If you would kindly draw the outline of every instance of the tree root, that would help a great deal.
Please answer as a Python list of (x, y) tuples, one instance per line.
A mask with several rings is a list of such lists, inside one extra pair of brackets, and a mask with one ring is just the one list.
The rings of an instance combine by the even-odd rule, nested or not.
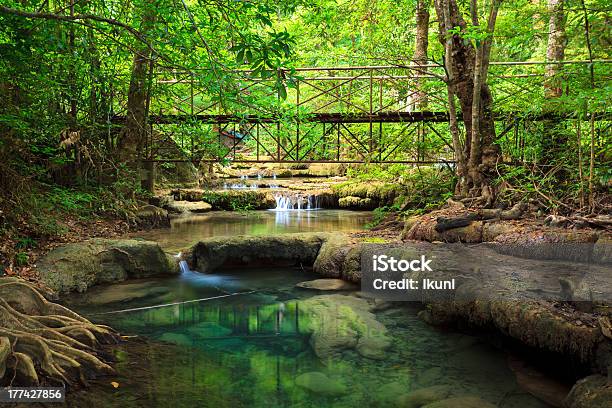
[(0, 278), (0, 381), (5, 385), (71, 384), (78, 382), (86, 385), (87, 379), (102, 374), (109, 374), (114, 371), (97, 353), (101, 345), (118, 343), (119, 335), (107, 326), (95, 325), (79, 315), (60, 305), (48, 301), (30, 283), (14, 278)]

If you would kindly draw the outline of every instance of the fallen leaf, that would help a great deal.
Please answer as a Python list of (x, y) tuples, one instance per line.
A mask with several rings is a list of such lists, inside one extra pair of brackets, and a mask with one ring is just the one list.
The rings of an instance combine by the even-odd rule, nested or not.
[(114, 381), (112, 383), (111, 381), (111, 385), (115, 388), (118, 388), (119, 387), (119, 383)]

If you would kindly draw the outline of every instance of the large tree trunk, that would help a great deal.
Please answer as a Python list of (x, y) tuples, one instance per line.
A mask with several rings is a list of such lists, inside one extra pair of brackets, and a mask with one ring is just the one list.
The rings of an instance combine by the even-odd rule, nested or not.
[[(142, 153), (147, 133), (147, 104), (148, 92), (147, 87), (148, 71), (152, 55), (149, 47), (142, 45), (135, 53), (133, 59), (131, 76), (128, 94), (127, 111), (126, 122), (121, 132), (118, 144), (118, 157), (121, 163), (125, 163), (129, 169), (133, 171), (138, 179), (140, 179)], [(154, 9), (150, 4), (146, 8), (142, 17), (141, 27), (140, 32), (146, 35), (152, 28), (155, 21)]]
[[(448, 31), (458, 27), (465, 31), (466, 24), (455, 0), (434, 0), (439, 23), (439, 40), (445, 47), (445, 65), (449, 98), (449, 113), (451, 117), (451, 132), (453, 136), (453, 143), (458, 164), (457, 169), (459, 180), (456, 191), (461, 196), (481, 197), (483, 205), (490, 205), (494, 198), (490, 185), (491, 173), (501, 154), (499, 147), (495, 143), (495, 129), (491, 111), (492, 97), (487, 82), (487, 77), (491, 44), (490, 37), (480, 43), (477, 48), (470, 42)], [(455, 96), (459, 101), (465, 129), (465, 138), (461, 142), (457, 122), (454, 101)], [(492, 35), (495, 24), (499, 2), (494, 0), (491, 6), (486, 30)], [(477, 17), (473, 14), (473, 19)]]
[[(558, 62), (563, 61), (566, 41), (565, 30), (565, 25), (564, 0), (548, 0), (548, 10), (550, 14), (548, 29), (548, 37), (546, 57), (547, 61), (552, 62)], [(558, 76), (561, 66), (558, 64), (550, 64), (546, 66), (545, 75), (545, 80), (544, 84), (547, 97), (560, 97), (562, 94), (561, 80)]]
[[(549, 23), (548, 28), (548, 36), (546, 58), (548, 62), (559, 62), (563, 61), (566, 42), (565, 29), (565, 23), (566, 19), (564, 11), (564, 0), (548, 0)], [(555, 160), (558, 158), (565, 148), (568, 141), (565, 134), (562, 130), (556, 129), (558, 124), (552, 121), (546, 121), (542, 123), (543, 127), (543, 132), (541, 144), (541, 156), (540, 163), (546, 165), (554, 165)], [(562, 82), (560, 77), (561, 65), (553, 63), (546, 65), (545, 70), (544, 90), (546, 98), (552, 101), (562, 95)], [(557, 174), (560, 180), (566, 178), (567, 172), (560, 170)], [(547, 109), (556, 110), (554, 103)]]
[[(428, 52), (428, 39), (429, 17), (429, 0), (417, 0), (416, 13), (416, 28), (415, 49), (413, 58), (413, 62), (417, 65), (425, 65), (428, 61), (427, 50)], [(416, 78), (415, 82), (416, 88), (413, 98), (414, 110), (422, 111), (426, 109), (427, 103), (427, 94), (421, 90), (422, 85), (422, 81), (420, 78)], [(416, 70), (417, 75), (421, 75), (427, 70), (420, 68)]]

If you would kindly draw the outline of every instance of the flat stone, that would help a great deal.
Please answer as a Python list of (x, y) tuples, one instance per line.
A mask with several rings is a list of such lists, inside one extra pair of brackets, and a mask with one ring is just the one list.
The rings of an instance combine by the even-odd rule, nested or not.
[(422, 408), (496, 408), (496, 406), (488, 402), (477, 397), (469, 396), (463, 397), (458, 397), (440, 400), (426, 405), (422, 406)]
[(308, 372), (298, 376), (295, 381), (296, 385), (316, 394), (329, 395), (327, 396), (336, 395), (341, 395), (346, 393), (347, 389), (345, 385), (333, 379), (331, 379), (323, 373), (319, 372)]
[(403, 408), (419, 408), (435, 402), (449, 398), (453, 393), (452, 387), (447, 385), (437, 385), (429, 387), (423, 388), (398, 396), (396, 405)]
[(179, 270), (173, 258), (165, 254), (159, 245), (155, 242), (133, 239), (92, 239), (79, 243), (72, 243), (57, 248), (51, 251), (38, 262), (37, 269), (41, 279), (49, 288), (59, 293), (66, 293), (75, 291), (83, 292), (93, 285), (117, 282), (132, 278), (146, 278), (156, 276), (178, 274)]
[(354, 283), (347, 282), (341, 279), (315, 279), (317, 280), (306, 281), (296, 284), (296, 287), (307, 289), (319, 290), (324, 291), (347, 290), (352, 290), (357, 287)]
[(204, 213), (212, 210), (212, 206), (208, 203), (203, 201), (175, 201), (167, 205), (172, 212), (183, 213), (189, 212), (196, 213)]

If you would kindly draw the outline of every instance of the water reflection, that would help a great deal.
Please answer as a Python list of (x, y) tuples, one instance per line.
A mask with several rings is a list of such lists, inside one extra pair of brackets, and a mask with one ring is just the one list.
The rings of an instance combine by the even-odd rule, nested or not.
[[(95, 395), (103, 407), (167, 406), (180, 407), (206, 406), (223, 407), (324, 407), (391, 406), (399, 396), (424, 387), (443, 386), (460, 395), (471, 395), (506, 408), (540, 408), (545, 406), (518, 389), (515, 377), (507, 366), (506, 355), (480, 342), (474, 337), (437, 331), (426, 325), (416, 317), (416, 311), (401, 305), (375, 316), (386, 328), (393, 341), (383, 360), (371, 360), (343, 347), (339, 340), (354, 332), (363, 321), (355, 320), (356, 313), (350, 302), (321, 314), (309, 302), (313, 293), (293, 288), (295, 283), (313, 277), (298, 270), (259, 270), (212, 275), (193, 274), (188, 280), (171, 279), (146, 281), (94, 288), (88, 293), (75, 297), (73, 307), (98, 322), (110, 324), (125, 334), (138, 334), (176, 346), (151, 347), (135, 363), (128, 354), (118, 365), (119, 390), (107, 386)], [(162, 308), (117, 314), (98, 314), (112, 310), (189, 299), (256, 288), (256, 293), (204, 302), (180, 304)], [(334, 325), (339, 330), (325, 331), (331, 335), (327, 344), (340, 346), (339, 354), (324, 361), (314, 353), (309, 333), (314, 324)], [(331, 395), (326, 392), (334, 385), (348, 391)], [(125, 292), (137, 298), (116, 297), (125, 285)], [(98, 301), (97, 306), (91, 303), (91, 297)], [(326, 382), (316, 382), (317, 378), (324, 378)]]
[(311, 232), (354, 231), (361, 229), (371, 218), (371, 212), (366, 212), (339, 210), (320, 210), (312, 211), (303, 210), (299, 211), (256, 211), (245, 214), (241, 214), (230, 212), (213, 212), (205, 214), (188, 216), (176, 218), (171, 221), (171, 228), (134, 233), (132, 236), (157, 241), (167, 251), (177, 252), (187, 248), (205, 238), (217, 236), (255, 235), (286, 233)]

